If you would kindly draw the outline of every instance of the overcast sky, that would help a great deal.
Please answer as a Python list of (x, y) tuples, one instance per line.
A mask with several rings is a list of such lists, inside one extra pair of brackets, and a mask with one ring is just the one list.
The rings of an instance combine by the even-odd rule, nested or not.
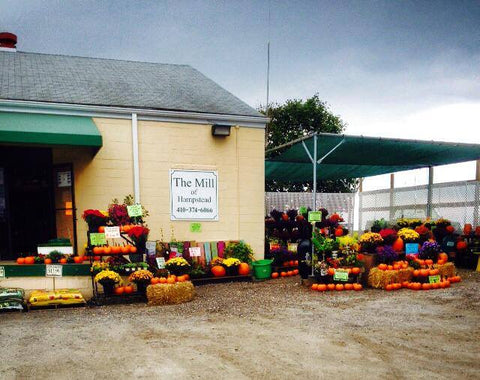
[[(475, 142), (480, 144), (480, 0), (422, 1), (396, 0), (380, 1), (226, 1), (130, 1), (38, 1), (0, 0), (0, 29), (18, 34), (18, 49), (24, 51), (171, 63), (190, 64), (255, 108), (266, 102), (266, 49), (268, 38), (271, 42), (271, 101), (281, 103), (290, 98), (307, 98), (318, 92), (321, 99), (329, 103), (333, 112), (340, 115), (348, 125), (347, 133), (412, 138)], [(466, 164), (467, 169), (451, 171), (437, 180), (473, 177), (473, 164)]]

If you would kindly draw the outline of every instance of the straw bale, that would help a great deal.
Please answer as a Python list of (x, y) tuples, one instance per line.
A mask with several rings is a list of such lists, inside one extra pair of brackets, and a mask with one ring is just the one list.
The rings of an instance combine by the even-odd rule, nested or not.
[(411, 268), (396, 270), (381, 270), (376, 267), (370, 270), (368, 277), (368, 285), (374, 288), (385, 288), (386, 285), (393, 283), (400, 283), (404, 281), (410, 281), (413, 273), (413, 269)]
[(455, 276), (456, 270), (454, 263), (450, 262), (447, 262), (447, 263), (440, 265), (437, 264), (433, 266), (436, 267), (439, 271), (439, 273), (441, 277), (450, 277)]
[(173, 284), (161, 284), (149, 285), (147, 288), (147, 297), (149, 306), (160, 305), (173, 304), (177, 304), (186, 302), (190, 301), (194, 298), (195, 292), (193, 284), (189, 281), (185, 282), (180, 282)]

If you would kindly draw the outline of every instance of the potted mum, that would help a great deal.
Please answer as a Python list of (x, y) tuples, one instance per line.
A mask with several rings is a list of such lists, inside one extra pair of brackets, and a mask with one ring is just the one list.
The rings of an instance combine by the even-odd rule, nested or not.
[(419, 233), (414, 230), (410, 228), (403, 228), (398, 231), (397, 235), (405, 242), (403, 243), (418, 243), (418, 241), (420, 237)]
[(104, 294), (108, 296), (113, 294), (115, 285), (120, 283), (122, 282), (121, 278), (119, 274), (113, 271), (107, 269), (101, 271), (95, 276), (94, 280), (96, 283), (100, 283), (103, 287), (104, 291)]
[(83, 212), (82, 217), (86, 222), (88, 225), (88, 231), (91, 232), (98, 232), (99, 227), (105, 225), (108, 219), (108, 215), (98, 210), (90, 209), (88, 209)]
[(419, 255), (420, 259), (430, 259), (434, 261), (435, 263), (437, 260), (438, 254), (440, 253), (441, 249), (440, 245), (437, 242), (433, 241), (427, 241), (425, 242), (424, 242), (420, 250)]
[(186, 274), (190, 271), (190, 264), (184, 258), (180, 257), (176, 257), (168, 260), (165, 265), (165, 267), (170, 273), (174, 275), (179, 276)]
[(129, 254), (130, 262), (139, 262), (143, 261), (144, 254), (146, 250), (146, 244), (148, 236), (150, 230), (146, 227), (138, 225), (133, 227), (128, 231), (128, 235), (133, 242), (137, 250), (136, 253)]
[(143, 269), (132, 273), (129, 277), (129, 282), (133, 282), (136, 283), (137, 287), (137, 291), (142, 294), (145, 293), (147, 287), (153, 277), (153, 274), (148, 270)]
[(383, 244), (383, 240), (381, 235), (378, 233), (372, 232), (369, 232), (362, 234), (358, 242), (362, 245), (361, 246), (362, 251), (369, 253), (375, 253), (377, 247)]
[(225, 269), (227, 275), (230, 276), (237, 275), (238, 273), (238, 268), (241, 263), (242, 262), (238, 259), (234, 258), (227, 258), (229, 259), (225, 259), (222, 261), (222, 265)]

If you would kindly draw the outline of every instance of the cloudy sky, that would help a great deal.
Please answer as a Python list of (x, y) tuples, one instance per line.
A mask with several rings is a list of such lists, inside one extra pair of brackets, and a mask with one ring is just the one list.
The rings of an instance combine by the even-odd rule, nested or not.
[[(353, 1), (236, 1), (231, 0), (173, 1), (42, 1), (0, 0), (0, 29), (16, 33), (19, 39), (18, 50), (26, 51), (171, 63), (190, 64), (254, 107), (266, 102), (266, 42), (271, 41), (271, 101), (281, 103), (290, 98), (307, 98), (317, 92), (348, 124), (347, 133), (480, 143), (480, 0), (422, 1), (403, 0)], [(472, 179), (474, 164), (469, 163), (449, 169), (437, 169), (436, 180)], [(426, 179), (424, 171), (417, 175), (398, 175), (398, 184), (419, 184)], [(385, 178), (371, 184), (383, 183)]]

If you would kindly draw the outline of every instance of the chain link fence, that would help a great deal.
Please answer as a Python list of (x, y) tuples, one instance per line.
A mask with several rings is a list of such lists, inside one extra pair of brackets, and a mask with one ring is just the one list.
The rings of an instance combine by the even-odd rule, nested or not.
[[(316, 209), (322, 207), (328, 210), (330, 214), (337, 212), (343, 217), (346, 223), (346, 228), (353, 232), (355, 213), (355, 193), (317, 193), (316, 205), (317, 205)], [(312, 207), (312, 193), (302, 192), (267, 192), (265, 195), (265, 212), (267, 216), (273, 209), (284, 211), (290, 209), (297, 209), (303, 206), (308, 207)]]
[[(428, 201), (428, 185), (360, 192), (359, 194), (359, 230), (362, 231), (370, 227), (374, 220), (383, 218), (388, 221), (393, 221), (402, 217), (423, 219), (427, 217)], [(462, 226), (467, 223), (477, 226), (479, 221), (480, 181), (462, 181), (437, 184), (432, 185), (431, 196), (431, 216), (433, 220), (442, 217), (449, 219), (458, 226)]]

